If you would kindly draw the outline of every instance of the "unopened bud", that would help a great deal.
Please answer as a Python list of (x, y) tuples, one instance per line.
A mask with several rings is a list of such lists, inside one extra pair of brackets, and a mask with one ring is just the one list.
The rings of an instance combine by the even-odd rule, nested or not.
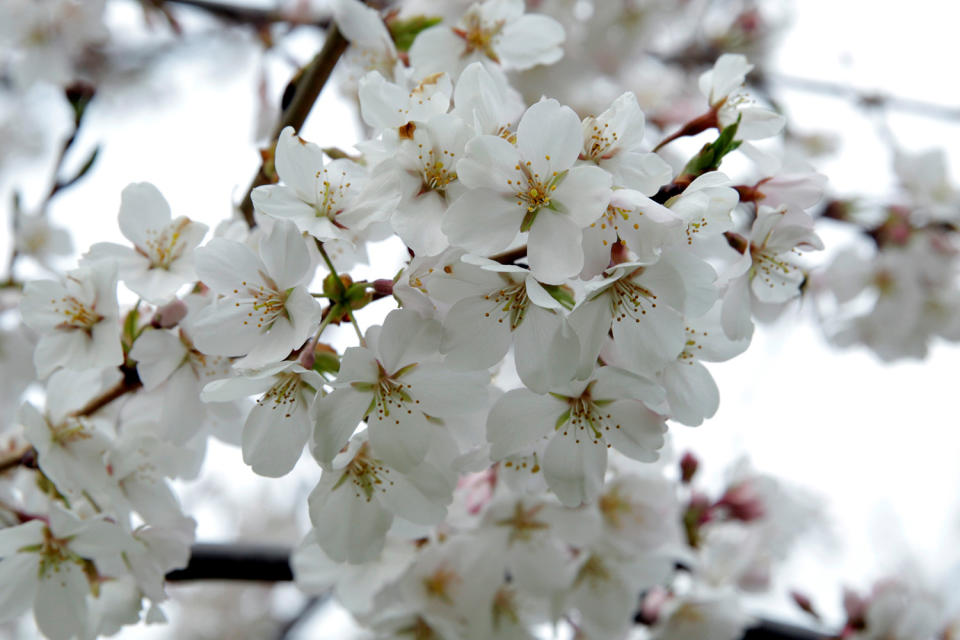
[(298, 359), (299, 364), (306, 369), (313, 369), (315, 361), (315, 350), (316, 340), (312, 337), (304, 347), (301, 352)]
[(795, 590), (791, 590), (790, 595), (796, 605), (803, 611), (807, 613), (817, 620), (820, 620), (820, 615), (815, 609), (810, 597), (803, 593)]
[(177, 326), (182, 319), (188, 314), (188, 306), (181, 299), (174, 299), (174, 300), (158, 309), (151, 320), (151, 324), (154, 328), (163, 329), (168, 329)]
[(690, 451), (684, 453), (680, 461), (681, 480), (683, 484), (689, 484), (697, 472), (699, 467), (699, 459)]
[(640, 610), (634, 620), (640, 624), (651, 626), (655, 624), (660, 616), (664, 605), (670, 600), (671, 596), (667, 590), (659, 586), (655, 586), (644, 594), (641, 603)]
[(764, 517), (766, 510), (761, 497), (751, 482), (745, 481), (728, 489), (715, 506), (725, 508), (731, 519), (747, 522), (751, 522)]
[(387, 279), (377, 279), (372, 283), (375, 296), (380, 297), (392, 296), (394, 284), (393, 280)]

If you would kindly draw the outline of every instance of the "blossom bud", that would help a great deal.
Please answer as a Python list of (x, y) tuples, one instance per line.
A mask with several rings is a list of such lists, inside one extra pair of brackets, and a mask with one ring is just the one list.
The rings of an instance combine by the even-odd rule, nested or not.
[(316, 349), (316, 342), (315, 338), (311, 338), (307, 343), (302, 350), (298, 359), (299, 364), (308, 370), (313, 369), (316, 358), (315, 347)]
[(801, 592), (793, 590), (790, 593), (791, 598), (800, 609), (819, 621), (820, 615), (815, 609), (812, 601), (809, 596)]
[(377, 279), (372, 283), (374, 294), (379, 297), (393, 296), (393, 288), (394, 284), (393, 280), (387, 279)]
[(319, 372), (338, 373), (340, 365), (339, 355), (333, 347), (325, 343), (315, 343), (312, 349), (313, 359), (313, 363), (311, 368)]
[(174, 300), (158, 309), (151, 320), (151, 326), (160, 329), (167, 329), (175, 327), (188, 313), (188, 309), (185, 303), (179, 299)]
[(754, 486), (749, 481), (745, 481), (728, 489), (714, 507), (722, 507), (726, 509), (730, 518), (744, 522), (751, 522), (762, 518), (766, 511), (761, 497), (757, 492)]
[(654, 586), (644, 594), (641, 602), (640, 609), (635, 619), (638, 623), (650, 626), (654, 625), (658, 620), (664, 605), (669, 601), (671, 597), (668, 591), (662, 587), (658, 586)]
[(683, 484), (689, 484), (697, 472), (699, 465), (699, 459), (691, 452), (685, 452), (680, 461), (681, 480)]

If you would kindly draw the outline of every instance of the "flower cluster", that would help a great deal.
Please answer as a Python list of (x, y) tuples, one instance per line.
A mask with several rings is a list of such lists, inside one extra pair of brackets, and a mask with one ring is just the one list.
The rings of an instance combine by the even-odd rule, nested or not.
[[(587, 637), (624, 638), (639, 623), (656, 639), (735, 638), (751, 621), (737, 603), (737, 589), (754, 588), (792, 540), (766, 516), (791, 501), (756, 476), (741, 477), (713, 502), (692, 489), (689, 468), (679, 478), (661, 457), (670, 422), (697, 427), (716, 413), (721, 395), (705, 363), (730, 360), (748, 347), (755, 318), (777, 313), (799, 295), (806, 279), (800, 252), (822, 247), (807, 210), (818, 200), (823, 178), (808, 168), (791, 169), (750, 142), (778, 136), (785, 118), (747, 95), (744, 81), (752, 68), (743, 55), (725, 54), (699, 79), (701, 115), (656, 146), (635, 92), (623, 93), (589, 116), (546, 96), (528, 103), (512, 84), (511, 73), (562, 62), (565, 29), (548, 15), (526, 13), (522, 0), (486, 0), (417, 33), (403, 48), (378, 13), (356, 0), (334, 2), (337, 26), (350, 42), (360, 113), (370, 133), (355, 156), (324, 149), (285, 127), (271, 152), (277, 180), (251, 192), (257, 225), (248, 231), (224, 225), (205, 244), (206, 226), (173, 214), (157, 188), (144, 182), (124, 189), (118, 223), (129, 244), (97, 243), (64, 279), (27, 282), (19, 311), (39, 339), (32, 360), (46, 387), (46, 405), (23, 404), (17, 419), (34, 462), (16, 473), (40, 479), (17, 489), (16, 506), (0, 494), (0, 513), (12, 526), (0, 530), (0, 585), (27, 584), (15, 593), (0, 586), (0, 620), (33, 608), (40, 629), (53, 639), (109, 634), (149, 603), (148, 621), (161, 617), (164, 573), (184, 564), (195, 523), (181, 511), (169, 480), (196, 476), (210, 435), (240, 445), (244, 461), (259, 475), (278, 478), (291, 472), (307, 449), (322, 473), (307, 502), (312, 527), (294, 560), (298, 582), (306, 591), (334, 587), (343, 605), (378, 634), (452, 638), (531, 637), (536, 624), (565, 622)], [(370, 283), (348, 275), (365, 257), (365, 244), (395, 234), (409, 251), (401, 272)], [(678, 164), (654, 151), (681, 137), (709, 132), (705, 146)], [(363, 332), (358, 321), (383, 297), (398, 305)], [(756, 554), (731, 567), (723, 560), (747, 538)], [(331, 344), (329, 327), (353, 325), (356, 341)], [(720, 170), (731, 153), (750, 167), (741, 179)], [(134, 308), (120, 310), (118, 281), (140, 298)], [(779, 514), (775, 524), (803, 519)]]

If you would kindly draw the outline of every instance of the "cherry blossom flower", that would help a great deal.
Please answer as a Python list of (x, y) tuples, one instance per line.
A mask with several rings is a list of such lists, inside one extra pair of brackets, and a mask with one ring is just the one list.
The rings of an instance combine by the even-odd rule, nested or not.
[(455, 27), (439, 24), (418, 34), (409, 52), (412, 65), (423, 75), (444, 71), (456, 78), (466, 66), (475, 61), (491, 62), (509, 69), (523, 70), (542, 64), (553, 64), (563, 56), (561, 45), (565, 37), (563, 28), (557, 21), (544, 15), (524, 14), (523, 0), (488, 0), (471, 5)]
[(572, 110), (553, 100), (542, 100), (526, 111), (518, 126), (516, 147), (501, 137), (486, 135), (475, 138), (466, 145), (466, 157), (457, 164), (457, 172), (461, 182), (471, 189), (451, 205), (442, 223), (443, 230), (452, 244), (480, 254), (488, 254), (508, 248), (520, 231), (529, 231), (528, 258), (532, 274), (543, 283), (558, 284), (580, 272), (583, 266), (582, 229), (600, 217), (609, 202), (611, 177), (597, 166), (575, 166), (582, 144), (580, 121)]
[(113, 260), (118, 264), (119, 279), (145, 300), (154, 304), (161, 304), (169, 300), (181, 286), (196, 279), (193, 264), (193, 252), (202, 240), (208, 227), (182, 216), (172, 220), (169, 206), (157, 188), (149, 183), (134, 183), (126, 187), (122, 193), (119, 220), (120, 230), (133, 244), (135, 248), (109, 243), (95, 243), (84, 257), (82, 264)]
[(687, 252), (675, 248), (665, 253), (658, 262), (649, 266), (626, 263), (613, 267), (606, 278), (592, 283), (586, 298), (569, 316), (581, 342), (581, 361), (579, 376), (589, 375), (611, 329), (618, 360), (622, 366), (639, 373), (654, 373), (681, 353), (685, 342), (683, 316), (696, 317), (705, 313), (716, 299), (717, 293), (713, 285), (717, 275), (708, 263)]
[(515, 347), (518, 374), (528, 389), (544, 394), (550, 387), (568, 382), (573, 376), (579, 361), (579, 341), (563, 315), (563, 304), (555, 298), (523, 268), (465, 256), (464, 262), (469, 260), (478, 266), (461, 264), (451, 268), (451, 274), (461, 283), (471, 285), (470, 289), (462, 286), (464, 292), (477, 292), (461, 299), (449, 310), (444, 321), (444, 337), (439, 349), (446, 354), (446, 363), (454, 368), (471, 370), (488, 368), (501, 361), (512, 343)]
[(426, 442), (420, 461), (415, 468), (400, 472), (378, 458), (364, 432), (353, 437), (347, 447), (334, 458), (308, 500), (311, 520), (314, 526), (314, 538), (329, 558), (337, 562), (362, 563), (376, 559), (384, 545), (384, 538), (395, 516), (423, 525), (435, 525), (444, 518), (456, 482), (452, 471), (443, 469), (442, 461), (449, 453), (442, 450), (447, 446), (442, 438)]
[(302, 231), (320, 240), (343, 239), (347, 230), (360, 231), (373, 222), (384, 219), (396, 204), (398, 197), (388, 183), (383, 180), (371, 179), (364, 168), (349, 160), (339, 159), (325, 163), (321, 148), (296, 136), (292, 127), (287, 127), (281, 133), (277, 143), (275, 158), (277, 172), (284, 184), (260, 186), (250, 194), (257, 211), (277, 219), (289, 219)]
[(59, 367), (80, 369), (119, 365), (124, 360), (119, 339), (120, 330), (116, 288), (116, 266), (112, 263), (102, 263), (79, 268), (69, 272), (62, 283), (49, 280), (30, 281), (26, 284), (20, 309), (25, 323), (41, 334), (34, 355), (34, 362), (39, 376), (43, 378)]
[(465, 415), (487, 406), (487, 376), (482, 373), (455, 373), (439, 363), (440, 325), (408, 310), (396, 310), (388, 314), (381, 329), (368, 331), (366, 339), (367, 347), (352, 347), (345, 351), (333, 392), (316, 400), (313, 411), (314, 423), (313, 454), (323, 464), (331, 461), (363, 419), (367, 420), (371, 454), (401, 472), (407, 473), (423, 462), (430, 440), (450, 440), (442, 425), (443, 419)]
[(635, 94), (628, 92), (617, 98), (609, 108), (598, 116), (584, 118), (583, 123), (584, 143), (581, 157), (594, 162), (612, 175), (614, 186), (633, 189), (647, 196), (653, 196), (660, 187), (672, 179), (672, 168), (656, 154), (642, 151), (644, 135), (645, 117), (638, 104)]
[(20, 614), (32, 604), (38, 627), (45, 636), (54, 640), (74, 638), (86, 625), (87, 610), (86, 595), (97, 587), (98, 578), (97, 565), (100, 559), (118, 555), (131, 547), (131, 539), (115, 524), (102, 517), (82, 520), (55, 504), (51, 509), (48, 523), (34, 519), (20, 525), (0, 530), (0, 621), (6, 621)]
[(325, 380), (319, 373), (305, 369), (297, 363), (285, 362), (247, 373), (243, 376), (208, 382), (202, 393), (201, 398), (208, 401), (225, 401), (256, 394), (263, 394), (250, 412), (244, 425), (242, 444), (244, 462), (250, 465), (256, 473), (269, 477), (279, 477), (288, 473), (299, 459), (310, 434), (309, 406)]
[(713, 68), (703, 73), (699, 80), (700, 90), (707, 98), (712, 109), (716, 110), (720, 127), (726, 127), (740, 120), (735, 139), (742, 140), (751, 140), (767, 138), (778, 134), (783, 128), (786, 121), (785, 117), (767, 108), (761, 106), (747, 94), (741, 90), (747, 74), (755, 67), (748, 63), (746, 57), (740, 54), (723, 54), (717, 60)]
[(602, 488), (607, 462), (607, 449), (612, 447), (631, 458), (648, 462), (656, 459), (666, 428), (661, 417), (648, 409), (644, 402), (656, 406), (662, 402), (663, 391), (653, 383), (639, 376), (611, 367), (600, 367), (590, 380), (554, 387), (548, 395), (538, 395), (524, 389), (512, 389), (499, 399), (491, 410), (487, 425), (487, 437), (491, 444), (491, 457), (496, 461), (515, 453), (523, 453), (543, 439), (550, 440), (543, 454), (543, 471), (547, 484), (565, 506), (574, 507), (595, 501)]
[(278, 221), (269, 235), (261, 238), (258, 257), (247, 245), (218, 237), (197, 251), (197, 272), (201, 279), (215, 292), (224, 296), (199, 312), (194, 326), (193, 340), (198, 349), (207, 354), (230, 356), (245, 355), (234, 364), (241, 367), (254, 368), (278, 361), (303, 344), (315, 328), (319, 313), (319, 306), (302, 285), (312, 273), (309, 254), (305, 242), (296, 227), (290, 222)]

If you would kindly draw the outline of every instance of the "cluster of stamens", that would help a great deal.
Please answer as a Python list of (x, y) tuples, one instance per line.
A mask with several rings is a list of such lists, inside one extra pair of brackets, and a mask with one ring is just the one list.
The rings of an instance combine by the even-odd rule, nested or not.
[(609, 150), (613, 147), (619, 144), (619, 137), (617, 131), (609, 131), (609, 123), (603, 123), (602, 128), (595, 119), (591, 127), (590, 144), (588, 157), (596, 161), (611, 158), (614, 154)]
[(256, 403), (261, 406), (272, 402), (272, 410), (283, 409), (285, 419), (291, 417), (298, 401), (300, 386), (302, 381), (299, 375), (295, 373), (285, 373), (278, 376), (278, 381), (271, 387), (264, 394)]
[[(525, 181), (507, 179), (507, 184), (514, 190), (518, 206), (525, 208), (528, 214), (533, 214), (543, 208), (549, 208), (551, 204), (551, 195), (556, 189), (563, 176), (555, 171), (546, 179), (538, 173), (531, 170), (531, 162), (527, 160), (524, 164), (518, 163), (514, 168), (524, 174)], [(550, 156), (545, 156), (546, 160), (550, 160)]]
[[(566, 398), (570, 408), (558, 419), (557, 430), (559, 436), (573, 436), (577, 445), (585, 441), (597, 445), (601, 444), (603, 439), (603, 431), (611, 431), (611, 425), (607, 422), (612, 419), (612, 414), (601, 412), (599, 407), (592, 401), (589, 388), (581, 396), (574, 398)], [(616, 424), (613, 428), (620, 430), (621, 425)], [(610, 448), (610, 444), (605, 445)]]
[(493, 50), (493, 40), (503, 27), (505, 22), (500, 21), (489, 28), (485, 25), (478, 10), (471, 10), (463, 17), (463, 28), (454, 28), (453, 32), (465, 42), (466, 48), (464, 52), (465, 56), (477, 52), (481, 52), (495, 62), (499, 62), (498, 56)]
[(365, 442), (361, 446), (354, 457), (346, 467), (341, 477), (333, 488), (335, 490), (349, 480), (355, 492), (356, 497), (362, 497), (369, 503), (377, 489), (385, 493), (384, 481), (393, 486), (393, 481), (388, 478), (390, 470), (379, 461), (373, 458), (370, 453), (369, 444)]
[(148, 257), (153, 268), (169, 269), (172, 263), (181, 257), (185, 249), (185, 245), (181, 241), (184, 230), (190, 225), (191, 221), (185, 217), (180, 217), (162, 229), (147, 229), (146, 234), (147, 238), (143, 247), (136, 247), (139, 251)]
[(346, 171), (341, 171), (340, 180), (335, 183), (330, 180), (328, 169), (324, 168), (316, 173), (317, 182), (316, 186), (317, 190), (314, 207), (316, 217), (326, 217), (337, 226), (343, 228), (335, 218), (344, 208), (337, 204), (347, 197), (347, 190), (351, 187), (351, 183), (345, 181)]
[(455, 154), (443, 148), (439, 154), (432, 148), (424, 150), (423, 144), (418, 144), (418, 157), (421, 167), (422, 185), (420, 194), (430, 191), (435, 191), (443, 195), (447, 186), (457, 178), (457, 173), (452, 169), (455, 162)]
[(656, 295), (647, 289), (633, 282), (628, 276), (615, 281), (610, 289), (613, 321), (620, 322), (632, 317), (637, 323), (641, 322), (641, 317), (646, 315), (649, 308), (657, 308)]
[[(781, 258), (762, 248), (758, 248), (751, 245), (752, 266), (754, 270), (754, 274), (760, 277), (770, 288), (774, 288), (780, 282), (780, 278), (788, 276), (799, 268), (786, 260)], [(773, 277), (777, 278), (776, 282)]]
[(69, 330), (81, 330), (90, 334), (94, 326), (104, 318), (96, 313), (93, 306), (88, 306), (73, 296), (67, 295), (58, 300), (51, 299), (54, 314), (62, 314), (66, 320), (58, 325), (56, 329)]
[(498, 315), (497, 322), (502, 325), (505, 318), (509, 318), (511, 330), (516, 330), (523, 321), (529, 302), (524, 282), (513, 284), (497, 291), (484, 295), (484, 299), (492, 302), (491, 310), (484, 313), (484, 317), (491, 317), (491, 314)]
[[(289, 292), (279, 292), (275, 283), (266, 274), (260, 273), (265, 283), (251, 285), (246, 281), (242, 281), (241, 285), (250, 298), (234, 302), (236, 307), (246, 304), (251, 305), (247, 315), (247, 319), (243, 321), (243, 325), (255, 324), (257, 328), (265, 332), (269, 330), (280, 316), (288, 317), (286, 303)], [(234, 289), (233, 293), (239, 295), (241, 289)]]

